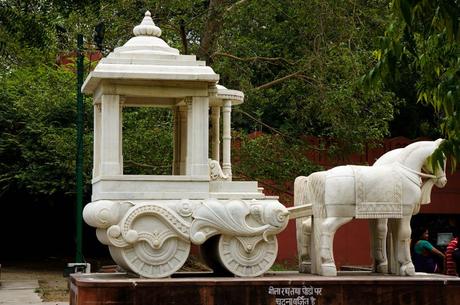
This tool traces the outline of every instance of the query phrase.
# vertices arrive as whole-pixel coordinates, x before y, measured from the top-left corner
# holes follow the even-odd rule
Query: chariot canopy
[[[150,12],[146,12],[142,23],[134,28],[133,32],[135,36],[101,60],[85,81],[82,88],[83,93],[94,95],[94,163],[93,170],[94,186],[93,199],[114,199],[101,194],[107,193],[106,182],[116,176],[120,181],[137,180],[143,177],[130,177],[123,175],[122,126],[122,113],[124,107],[168,107],[174,114],[174,158],[170,177],[149,177],[154,180],[189,181],[209,181],[209,159],[214,160],[213,167],[217,173],[221,167],[221,175],[214,174],[213,177],[231,181],[231,106],[243,103],[244,95],[241,91],[230,90],[218,84],[219,76],[202,61],[197,60],[195,55],[181,55],[177,49],[172,48],[160,37],[161,31],[153,22]],[[220,129],[221,117],[223,129],[222,136]],[[211,156],[207,155],[211,145]],[[208,128],[210,118],[212,129]],[[123,191],[123,181],[119,191]],[[199,186],[195,191],[200,192]]]

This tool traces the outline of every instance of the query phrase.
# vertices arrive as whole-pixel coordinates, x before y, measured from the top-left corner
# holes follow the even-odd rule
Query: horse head
[[[412,143],[401,150],[401,154],[399,158],[399,162],[408,169],[420,177],[426,179],[422,186],[421,204],[426,204],[432,202],[430,196],[433,185],[435,185],[440,188],[444,187],[447,183],[445,171],[446,160],[444,159],[442,163],[432,161],[433,154],[438,147],[442,143],[443,139],[439,139],[435,141],[423,141]]]
[[[435,168],[433,168],[433,163],[431,157],[427,158],[425,162],[422,167],[423,172],[430,174],[434,176],[434,183],[438,188],[442,188],[447,184],[446,171],[446,157],[443,153],[443,159],[442,163],[436,162],[435,164]],[[435,148],[436,150],[442,142],[444,140],[443,139],[439,139],[435,141],[434,140]]]
[[[386,153],[376,160],[373,166],[383,166],[395,163],[401,164],[417,175],[421,178],[429,179],[424,184],[422,191],[424,193],[422,202],[427,204],[430,200],[429,196],[432,186],[435,185],[439,188],[443,188],[447,184],[447,180],[445,172],[446,162],[445,156],[443,164],[435,163],[434,169],[431,156],[438,147],[442,143],[443,139],[439,139],[435,141],[421,141],[410,144],[405,147],[392,150]]]

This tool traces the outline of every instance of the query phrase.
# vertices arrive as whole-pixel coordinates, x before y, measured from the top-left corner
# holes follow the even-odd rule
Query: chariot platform
[[[329,304],[340,305],[384,305],[392,304],[419,305],[423,304],[442,305],[459,305],[460,295],[460,278],[435,274],[428,275],[422,274],[411,277],[404,277],[389,275],[379,275],[363,272],[340,272],[338,277],[328,277],[292,272],[274,272],[256,278],[217,277],[204,273],[176,273],[174,278],[160,279],[148,279],[136,278],[123,273],[99,274],[75,274],[71,276],[71,305],[127,304],[144,305],[160,304],[165,305],[180,304],[195,305],[252,305],[256,304],[323,305]]]

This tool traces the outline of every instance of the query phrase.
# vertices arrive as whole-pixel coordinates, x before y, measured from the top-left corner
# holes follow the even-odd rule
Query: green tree
[[[56,55],[48,51],[53,48],[54,44],[54,16],[51,12],[52,8],[50,1],[0,1],[0,70],[6,70],[17,65],[33,65],[40,62],[47,62],[50,56]]]
[[[207,61],[221,76],[221,83],[229,88],[240,89],[246,93],[245,103],[234,111],[234,126],[246,132],[262,129],[266,132],[284,135],[268,141],[284,147],[304,144],[295,141],[301,135],[311,135],[330,138],[331,149],[341,153],[359,151],[365,144],[380,141],[388,132],[388,125],[393,117],[393,107],[399,101],[391,94],[379,89],[369,92],[362,90],[357,83],[358,78],[373,65],[370,53],[376,48],[371,38],[385,29],[387,5],[385,0],[319,1],[291,0],[287,1],[203,0],[132,1],[116,0],[57,1],[42,0],[38,1],[0,1],[0,44],[1,83],[2,89],[0,121],[6,126],[2,131],[2,157],[8,155],[2,162],[3,185],[14,181],[24,187],[30,184],[30,192],[73,192],[73,170],[74,146],[73,133],[75,84],[72,71],[56,67],[53,61],[60,55],[74,52],[77,32],[85,35],[85,47],[89,52],[96,48],[93,37],[96,26],[104,24],[104,55],[124,43],[132,36],[132,29],[140,20],[146,10],[150,10],[156,24],[162,28],[162,38],[169,44],[187,54],[197,54],[199,59]],[[126,138],[124,136],[126,173],[166,173],[170,164],[171,150],[171,115],[160,111],[134,110],[125,110],[124,123]],[[85,171],[89,178],[91,162],[91,104],[86,99],[86,140]],[[57,129],[53,117],[67,118],[66,124]],[[280,159],[301,161],[276,152]],[[256,150],[265,148],[255,142],[250,148]],[[155,143],[149,140],[154,135]]]
[[[262,134],[252,137],[241,131],[236,131],[232,134],[235,141],[232,149],[233,165],[232,172],[235,177],[244,180],[255,180],[273,183],[267,187],[275,188],[276,191],[284,190],[287,184],[292,186],[294,179],[299,175],[321,170],[322,168],[305,157],[306,151],[305,146],[299,145],[299,143],[287,140],[280,135]]]
[[[261,121],[293,139],[302,134],[330,138],[331,149],[343,154],[362,150],[365,144],[379,141],[388,134],[388,125],[393,117],[393,108],[399,101],[390,93],[375,89],[372,93],[363,91],[358,84],[360,76],[372,66],[371,54],[375,47],[372,37],[383,32],[386,25],[385,12],[387,8],[385,1],[310,1],[291,0],[287,2],[267,1],[239,1],[226,9],[222,23],[222,33],[219,37],[214,53],[210,54],[215,70],[221,74],[221,82],[228,87],[242,89],[246,95],[246,101],[237,113],[235,125],[250,130],[274,131],[265,127]]]
[[[0,75],[0,191],[5,192],[12,188],[16,191],[20,190],[33,195],[45,194],[46,195],[73,193],[75,183],[74,180],[76,147],[75,142],[76,134],[75,119],[76,115],[75,98],[75,74],[67,68],[44,65],[18,68]],[[85,159],[89,160],[91,153],[91,100],[86,100],[85,150],[86,154]],[[90,173],[90,163],[86,161],[86,173]]]
[[[390,88],[401,80],[408,71],[417,76],[413,79],[418,102],[430,105],[441,119],[440,130],[446,139],[434,156],[433,160],[442,161],[442,152],[451,157],[453,170],[456,168],[456,161],[460,156],[460,117],[458,112],[460,105],[460,65],[459,30],[460,4],[453,0],[446,1],[436,0],[430,1],[420,0],[416,1],[402,0],[391,0],[392,20],[381,42],[380,48],[375,54],[378,61],[375,67],[370,71],[365,80],[369,83],[375,85],[381,81]]]
[[[6,192],[23,192],[32,196],[41,195],[68,195],[73,193],[75,189],[76,127],[75,76],[72,65],[61,67],[42,64],[34,67],[18,67],[0,75],[0,195]],[[148,174],[170,174],[172,161],[172,113],[163,109],[128,109],[123,112],[125,173]],[[86,97],[84,120],[84,156],[85,192],[88,199],[92,165],[92,100]]]
[[[123,152],[124,174],[143,174],[166,175],[171,175],[172,171],[173,157],[173,119],[171,110],[160,108],[125,108],[123,111]]]

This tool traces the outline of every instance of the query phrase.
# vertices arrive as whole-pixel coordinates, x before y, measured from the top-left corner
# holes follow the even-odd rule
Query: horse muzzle
[[[436,178],[435,185],[439,188],[444,188],[447,183],[447,179],[444,175],[443,177],[441,177],[437,179]]]

